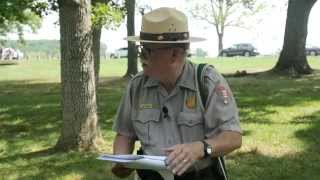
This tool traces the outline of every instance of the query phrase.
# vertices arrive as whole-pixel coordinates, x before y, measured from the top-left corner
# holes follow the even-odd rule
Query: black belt
[[[174,179],[177,180],[203,180],[208,179],[213,180],[214,178],[212,175],[212,167],[208,167],[197,171],[193,171],[185,173],[180,176],[178,176],[176,175]],[[145,170],[139,169],[141,170],[136,170],[141,180],[164,180],[161,175],[157,172],[152,170]]]

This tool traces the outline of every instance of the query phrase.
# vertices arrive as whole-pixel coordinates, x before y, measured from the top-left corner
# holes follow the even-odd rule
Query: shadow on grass
[[[254,76],[250,76],[234,78],[227,78],[231,87],[240,109],[241,123],[251,123],[270,124],[274,123],[265,117],[276,112],[274,109],[278,108],[294,106],[308,102],[320,100],[320,71],[316,71],[314,75],[307,76],[300,78],[293,79],[284,77],[271,75],[268,73],[255,74]]]
[[[71,152],[67,153],[54,153],[50,148],[54,146],[59,136],[61,124],[60,87],[60,83],[39,83],[32,81],[5,81],[0,83],[0,138],[0,179],[5,177],[22,179],[46,179],[54,177],[59,177],[70,176],[70,179],[79,179],[85,177],[89,177],[86,179],[109,179],[105,177],[111,177],[110,170],[110,165],[95,159],[98,154],[90,153],[90,154]],[[107,134],[111,131],[112,119],[114,115],[121,97],[126,82],[119,79],[111,80],[114,78],[102,78],[98,90],[100,123],[103,134]],[[107,137],[107,141],[111,141],[107,135],[103,135]]]
[[[19,63],[15,60],[16,61],[6,61],[0,60],[0,66],[5,66],[16,65]]]
[[[320,150],[320,141],[319,137],[320,129],[320,111],[318,111],[307,117],[299,117],[295,118],[292,124],[299,124],[304,123],[308,124],[308,128],[294,132],[295,137],[302,141],[305,146],[303,151],[288,153],[280,157],[276,157],[265,154],[256,149],[251,150],[247,152],[240,152],[228,157],[231,162],[229,168],[233,178],[239,180],[271,180],[269,179],[278,180],[286,179],[295,180],[299,180],[303,179],[312,180],[318,180],[320,175],[320,165],[319,167],[320,158],[319,154]],[[287,142],[281,142],[284,144]]]
[[[26,152],[38,149],[42,147],[49,147],[55,144],[59,135],[62,115],[61,116],[60,97],[60,85],[57,83],[35,83],[31,81],[6,81],[0,84],[0,127],[1,125],[0,136],[5,142],[5,146],[0,146],[0,155],[3,156],[11,155],[22,151]],[[100,122],[103,132],[111,131],[112,120],[120,99],[125,82],[121,81],[112,81],[108,79],[102,79],[102,82],[99,88],[98,94],[99,98],[99,110]],[[108,84],[109,81],[111,85]]]
[[[37,149],[36,145],[47,146],[54,144],[54,142],[51,136],[57,133],[61,123],[60,123],[59,119],[61,119],[58,85],[53,83],[43,84],[30,84],[26,81],[16,82],[18,81],[10,82],[0,83],[0,100],[1,104],[0,109],[0,126],[2,127],[0,130],[0,136],[6,141],[5,152],[0,155],[11,155],[23,151],[29,151],[34,148]]]
[[[78,152],[58,153],[49,149],[47,150],[23,154],[17,154],[14,156],[8,158],[0,159],[0,162],[9,164],[13,163],[15,164],[13,168],[4,168],[4,171],[1,172],[0,177],[8,177],[8,179],[15,179],[14,177],[18,177],[17,179],[82,179],[109,179],[113,176],[110,170],[112,165],[96,159],[97,154],[91,153]],[[18,161],[20,163],[16,165]],[[116,180],[117,178],[111,178]],[[14,174],[15,176],[11,176]]]

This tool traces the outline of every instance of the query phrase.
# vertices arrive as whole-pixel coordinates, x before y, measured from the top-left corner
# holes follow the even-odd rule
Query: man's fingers
[[[120,164],[116,164],[112,169],[113,170],[111,170],[113,174],[117,176],[117,177],[124,178],[128,176],[132,173],[133,169],[127,168]]]
[[[189,144],[179,144],[181,145],[176,145],[172,147],[164,149],[167,154],[168,152],[168,156],[166,160],[166,164],[168,169],[172,171],[172,173],[179,175],[182,175],[187,169],[191,167],[194,162],[194,160],[192,148],[190,149],[188,145]]]
[[[188,161],[186,158],[184,159],[179,160],[179,162],[177,162],[173,168],[173,171],[177,173],[188,163]]]
[[[188,168],[192,165],[192,162],[191,161],[187,161],[184,165],[185,166],[183,166],[177,171],[177,175],[180,176],[185,172],[186,172]]]
[[[169,164],[173,163],[171,162],[174,161],[181,153],[181,149],[176,147],[177,148],[175,148],[170,152],[169,153],[167,159],[167,163]]]
[[[166,152],[172,152],[175,148],[175,146],[171,147],[162,149]]]
[[[183,158],[178,156],[178,157],[175,158],[170,161],[169,162],[169,166],[168,167],[173,170],[173,169],[177,168],[176,167]]]

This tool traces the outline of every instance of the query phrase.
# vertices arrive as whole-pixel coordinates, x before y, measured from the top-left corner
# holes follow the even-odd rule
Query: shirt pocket
[[[133,121],[133,125],[137,136],[141,143],[148,145],[155,144],[156,144],[156,140],[155,137],[161,138],[158,136],[161,134],[159,129],[160,119],[160,110],[158,109],[142,109],[144,110],[139,110],[139,111],[136,117]]]
[[[178,116],[178,124],[181,136],[183,143],[193,142],[196,141],[203,140],[204,138],[204,128],[203,117],[202,113],[201,113],[181,112],[180,113]]]

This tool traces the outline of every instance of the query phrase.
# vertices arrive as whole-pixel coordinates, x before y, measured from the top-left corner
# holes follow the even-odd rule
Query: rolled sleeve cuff
[[[237,122],[239,121],[235,121],[233,118],[233,120],[227,121],[222,124],[221,124],[217,127],[208,132],[207,132],[205,136],[208,137],[216,136],[216,135],[221,133],[223,131],[230,131],[237,132],[241,134],[243,133],[241,128],[239,124]]]
[[[122,129],[122,130],[114,126],[112,129],[113,131],[124,136],[125,136],[136,139],[136,137],[135,133],[128,131],[126,131]]]
[[[223,125],[220,127],[219,128],[220,131],[231,131],[240,132],[238,133],[242,134],[242,130],[239,126],[227,124]]]

